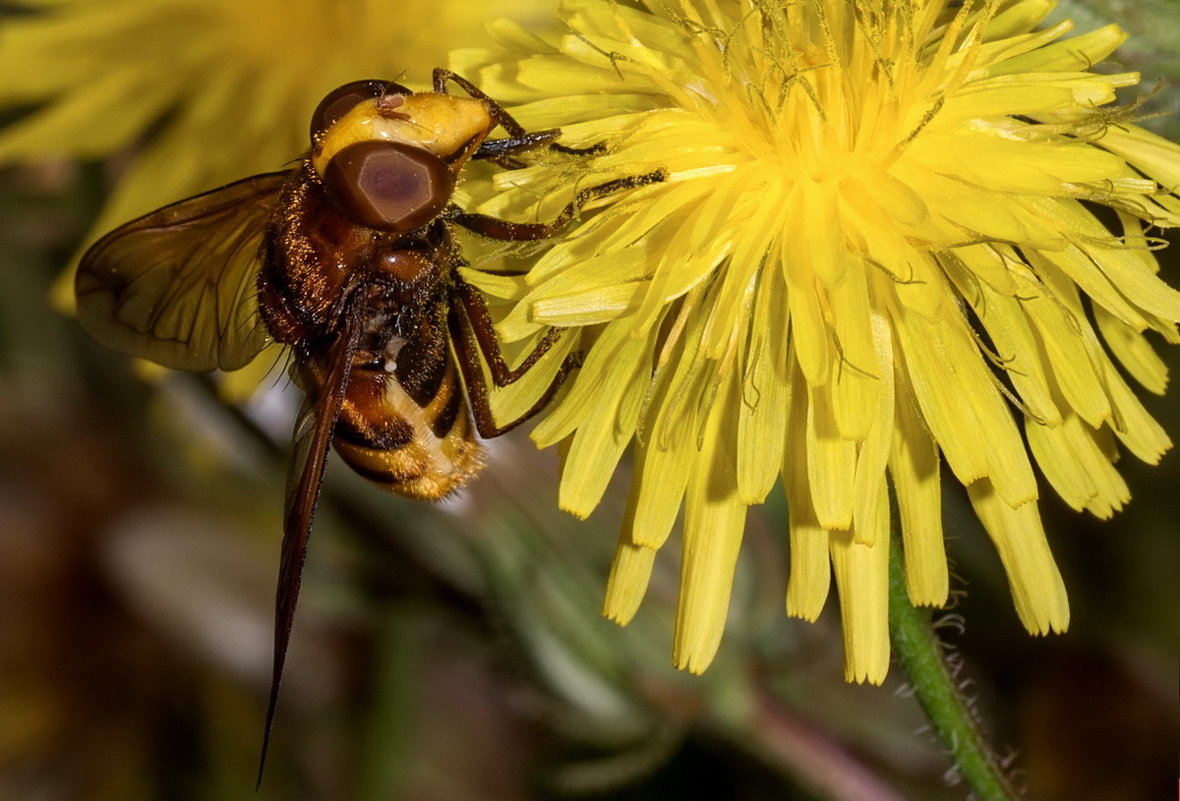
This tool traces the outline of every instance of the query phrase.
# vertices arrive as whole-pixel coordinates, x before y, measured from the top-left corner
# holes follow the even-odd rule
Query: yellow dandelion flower
[[[486,38],[484,27],[491,13],[540,24],[552,8],[529,0],[464,2],[441,0],[24,0],[35,13],[6,20],[0,44],[0,107],[36,106],[27,116],[0,132],[0,163],[55,157],[102,158],[141,143],[94,225],[94,236],[160,206],[252,174],[276,170],[306,149],[308,118],[322,97],[337,86],[359,78],[397,78],[409,85],[428,83],[431,69],[445,62],[447,48],[475,44]],[[56,304],[72,309],[73,274],[63,276],[53,292]]]
[[[485,188],[483,210],[546,217],[581,185],[664,169],[668,178],[598,204],[519,281],[470,273],[489,292],[516,302],[499,329],[510,342],[550,325],[580,328],[590,347],[569,391],[532,435],[540,446],[565,443],[560,505],[579,516],[593,511],[622,452],[632,447],[636,474],[605,601],[605,615],[627,623],[644,595],[654,557],[683,509],[683,558],[673,661],[692,671],[704,671],[719,647],[748,506],[763,501],[781,477],[789,505],[791,568],[786,604],[789,615],[814,620],[825,603],[832,573],[839,594],[849,680],[881,682],[888,668],[887,568],[893,500],[901,527],[909,595],[915,604],[942,605],[948,586],[940,507],[942,464],[966,490],[1006,569],[1018,615],[1031,633],[1062,631],[1069,621],[1066,593],[1039,517],[1033,461],[1067,504],[1105,519],[1128,500],[1128,488],[1113,465],[1122,447],[1146,462],[1156,462],[1171,442],[1140,404],[1115,362],[1150,392],[1163,392],[1167,372],[1143,333],[1176,343],[1180,295],[1158,278],[1152,227],[1180,225],[1180,148],[1132,124],[1133,108],[1115,106],[1116,90],[1137,84],[1138,74],[1093,69],[1126,38],[1113,24],[1069,39],[1070,22],[1037,28],[1053,6],[1049,0],[705,1],[627,4],[598,0],[566,0],[560,13],[569,33],[546,39],[504,22],[496,30],[505,49],[456,52],[451,66],[472,77],[530,128],[562,127],[568,145],[607,144],[578,181],[561,164],[504,172]]]

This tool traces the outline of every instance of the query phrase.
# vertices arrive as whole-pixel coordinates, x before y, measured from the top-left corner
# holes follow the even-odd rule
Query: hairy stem
[[[994,751],[981,733],[974,716],[944,658],[942,646],[932,625],[930,611],[916,609],[909,600],[905,585],[901,542],[895,541],[890,558],[889,623],[893,650],[908,676],[918,699],[946,751],[979,801],[1018,801],[1022,796],[1012,785]]]

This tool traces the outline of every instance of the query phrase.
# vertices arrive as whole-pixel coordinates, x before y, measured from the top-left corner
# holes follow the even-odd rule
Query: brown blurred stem
[[[747,727],[747,736],[756,738],[756,746],[770,762],[787,772],[803,786],[832,801],[906,801],[902,796],[861,762],[857,760],[825,732],[797,717],[766,687],[756,682],[752,692],[752,708]]]

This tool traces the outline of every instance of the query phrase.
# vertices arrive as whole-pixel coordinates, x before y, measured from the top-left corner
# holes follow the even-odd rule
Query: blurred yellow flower
[[[538,164],[468,188],[486,213],[549,217],[581,186],[664,168],[669,179],[600,202],[519,281],[467,271],[467,278],[516,305],[498,328],[510,342],[552,325],[579,328],[592,345],[565,398],[533,433],[539,446],[565,442],[561,506],[583,517],[595,508],[624,449],[633,448],[636,475],[605,602],[605,614],[625,624],[638,609],[656,555],[683,508],[683,562],[673,661],[692,672],[705,670],[720,644],[747,507],[763,501],[781,476],[790,509],[791,572],[786,601],[788,614],[812,620],[822,611],[834,571],[845,634],[847,678],[880,683],[888,670],[887,569],[893,496],[901,526],[909,595],[915,604],[942,605],[948,594],[940,505],[940,463],[963,484],[1007,571],[1017,613],[1030,632],[1062,631],[1070,620],[1065,588],[1046,541],[1030,454],[1054,490],[1073,507],[1106,518],[1128,501],[1128,488],[1112,464],[1121,449],[1154,464],[1171,442],[1138,402],[1110,355],[1147,390],[1163,392],[1167,373],[1143,333],[1149,329],[1176,343],[1180,295],[1158,278],[1151,228],[1180,225],[1180,148],[1132,124],[1134,108],[1115,106],[1116,89],[1137,85],[1138,74],[1094,70],[1126,37],[1113,25],[1067,39],[1070,22],[1037,29],[1052,7],[1050,0],[716,1],[624,3],[566,0],[560,13],[570,32],[540,37],[506,21],[496,28],[503,49],[457,51],[451,62],[531,128],[562,127],[567,145],[608,144],[577,182],[562,165]]]
[[[429,83],[431,68],[444,64],[448,48],[481,42],[487,18],[494,13],[544,27],[551,18],[552,4],[533,0],[111,0],[23,0],[35,13],[6,19],[0,43],[0,107],[37,106],[30,114],[0,132],[0,163],[55,157],[99,158],[139,145],[93,228],[93,237],[152,209],[249,175],[279,169],[307,149],[307,121],[320,99],[335,86],[362,78],[399,78],[410,86]],[[72,308],[72,274],[63,276],[53,294],[58,306]]]

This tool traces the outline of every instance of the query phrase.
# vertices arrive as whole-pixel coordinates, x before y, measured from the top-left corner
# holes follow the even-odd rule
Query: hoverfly
[[[500,435],[537,413],[551,398],[578,357],[569,356],[534,406],[517,419],[500,425],[493,419],[480,356],[498,387],[517,381],[556,341],[559,331],[550,331],[516,368],[510,368],[500,352],[484,297],[457,273],[464,262],[452,236],[456,225],[495,240],[539,240],[555,236],[589,200],[664,179],[660,172],[619,179],[581,190],[551,222],[519,223],[465,211],[450,201],[458,175],[470,160],[488,160],[508,170],[524,166],[518,156],[541,148],[568,154],[591,153],[557,144],[558,129],[528,133],[506,110],[465,79],[445,69],[434,70],[432,91],[416,93],[391,81],[366,80],[349,83],[327,94],[311,116],[311,151],[292,169],[251,177],[165,207],[126,224],[100,239],[82,257],[76,279],[77,310],[82,326],[101,344],[175,368],[198,371],[241,368],[272,340],[291,347],[293,379],[306,395],[296,423],[276,603],[273,668],[262,754],[265,759],[312,524],[330,444],[353,470],[397,494],[433,501],[456,491],[481,468],[481,453],[472,428],[485,438]],[[469,96],[448,95],[448,80]],[[502,138],[488,138],[497,127],[508,134]]]

